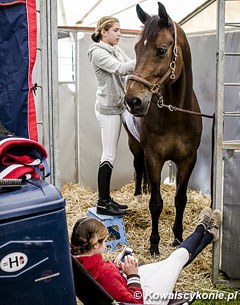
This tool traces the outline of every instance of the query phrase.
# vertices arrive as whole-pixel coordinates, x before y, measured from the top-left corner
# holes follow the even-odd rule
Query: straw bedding
[[[138,260],[147,263],[166,258],[174,249],[171,244],[173,240],[172,228],[175,214],[174,201],[175,188],[166,184],[162,184],[161,189],[164,205],[163,211],[160,218],[159,225],[161,238],[160,247],[160,257],[151,257],[149,253],[149,240],[151,229],[150,213],[148,208],[149,194],[143,195],[139,203],[133,195],[134,183],[130,183],[117,190],[112,192],[113,198],[120,203],[128,204],[129,208],[124,218],[125,227],[129,246],[133,248]],[[211,282],[211,254],[212,248],[210,244],[196,259],[192,264],[182,271],[176,286],[176,291],[199,291],[203,289],[213,289]],[[62,193],[66,201],[67,222],[70,236],[74,224],[80,217],[85,216],[88,208],[95,206],[97,199],[97,193],[87,188],[81,187],[77,184],[65,184],[62,189]],[[183,238],[185,238],[194,230],[200,211],[206,206],[210,206],[210,198],[202,195],[202,194],[191,189],[188,189],[188,202],[184,216],[184,233]],[[117,253],[109,251],[105,255],[107,259],[112,259]]]

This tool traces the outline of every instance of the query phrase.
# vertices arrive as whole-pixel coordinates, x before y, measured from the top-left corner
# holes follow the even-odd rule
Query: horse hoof
[[[182,243],[179,239],[175,238],[175,239],[172,244],[173,247],[177,247],[178,246]]]
[[[156,246],[152,245],[149,250],[151,255],[152,256],[156,255],[160,255],[160,253],[158,247],[159,246]]]

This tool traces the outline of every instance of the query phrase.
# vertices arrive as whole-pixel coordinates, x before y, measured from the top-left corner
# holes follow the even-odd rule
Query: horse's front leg
[[[175,204],[176,212],[174,224],[173,229],[174,236],[175,238],[173,244],[173,246],[178,246],[183,240],[182,234],[183,232],[183,218],[184,212],[187,202],[187,190],[189,179],[193,169],[196,162],[196,157],[193,161],[189,160],[187,162],[185,161],[178,165],[177,163],[177,172],[176,187]]]
[[[142,194],[142,189],[144,181],[143,182],[144,176],[144,155],[139,154],[134,156],[134,161],[135,177],[135,189],[134,196],[141,196]]]
[[[133,163],[135,172],[135,187],[134,196],[141,196],[142,194],[142,188],[144,176],[145,169],[144,160],[144,154],[139,142],[132,136],[130,132],[128,132],[128,142],[130,150],[134,157]]]
[[[155,254],[159,254],[159,250],[158,245],[159,247],[160,237],[158,228],[159,222],[159,218],[163,208],[163,201],[160,192],[160,184],[162,165],[164,164],[160,164],[156,165],[156,162],[152,159],[147,159],[146,157],[146,167],[150,183],[151,189],[151,195],[149,203],[149,207],[151,215],[152,223],[152,230],[150,238],[150,253],[151,255]]]

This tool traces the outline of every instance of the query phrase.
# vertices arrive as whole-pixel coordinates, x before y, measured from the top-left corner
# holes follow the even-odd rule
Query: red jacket
[[[78,256],[77,258],[99,284],[118,302],[123,302],[137,304],[143,304],[143,292],[141,288],[140,278],[139,275],[132,275],[127,277],[127,279],[121,274],[117,266],[113,263],[109,261],[103,261],[102,256],[103,255],[97,254],[90,256]]]

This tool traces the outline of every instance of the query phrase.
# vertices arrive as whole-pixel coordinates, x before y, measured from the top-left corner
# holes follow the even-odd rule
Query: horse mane
[[[157,15],[155,15],[150,18],[149,19],[144,26],[144,27],[141,34],[141,40],[145,41],[147,39],[153,39],[161,29],[166,28],[168,28],[172,33],[173,35],[174,31],[173,26],[171,19],[169,17],[169,23],[168,27],[164,24],[162,23],[160,17]]]

